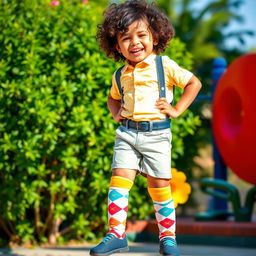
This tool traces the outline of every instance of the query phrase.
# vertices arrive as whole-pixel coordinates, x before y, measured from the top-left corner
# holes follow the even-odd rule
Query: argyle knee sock
[[[130,179],[124,178],[120,176],[112,176],[110,184],[109,192],[108,197],[108,215],[109,233],[113,234],[119,238],[124,238],[125,234],[126,223],[128,208],[128,202],[129,192],[133,184],[133,183]]]
[[[169,185],[168,187],[158,188],[148,188],[149,193],[153,201],[155,213],[156,218],[159,230],[159,238],[160,240],[165,237],[171,237],[175,239],[176,224],[175,221],[175,211],[174,204],[173,200],[171,196],[171,189]]]

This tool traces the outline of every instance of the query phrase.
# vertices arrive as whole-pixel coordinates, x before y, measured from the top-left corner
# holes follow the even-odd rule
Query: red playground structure
[[[245,201],[244,206],[241,206],[239,191],[234,185],[229,183],[224,179],[203,179],[201,185],[203,191],[215,197],[231,202],[232,206],[232,215],[234,215],[235,221],[251,221],[254,203],[256,199],[256,163],[254,162],[256,158],[256,82],[255,74],[256,68],[256,53],[245,55],[235,60],[227,69],[223,74],[218,82],[213,99],[213,123],[212,121],[214,139],[224,163],[236,174],[242,179],[254,186],[248,190]],[[205,219],[199,213],[198,218]]]

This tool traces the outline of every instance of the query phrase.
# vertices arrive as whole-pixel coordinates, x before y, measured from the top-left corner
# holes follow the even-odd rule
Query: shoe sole
[[[106,253],[96,254],[91,254],[90,252],[90,255],[95,256],[106,256],[111,254],[116,253],[128,252],[129,251],[129,247],[125,247],[123,248],[119,248]]]
[[[159,251],[159,255],[162,256],[173,256],[175,254],[165,254],[161,251]],[[179,253],[179,255],[180,255],[180,254]]]

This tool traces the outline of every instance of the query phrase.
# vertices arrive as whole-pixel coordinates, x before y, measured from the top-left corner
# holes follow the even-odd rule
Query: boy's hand
[[[119,110],[116,114],[117,115],[113,116],[114,120],[117,122],[122,122],[120,121],[126,118],[122,116],[121,113],[124,109],[125,111],[125,108],[123,106],[122,104]]]
[[[165,114],[172,118],[177,118],[180,114],[178,110],[169,103],[167,102],[166,98],[159,98],[156,102],[156,108],[159,109],[162,114]]]
[[[165,98],[159,98],[156,103],[156,108],[158,108],[159,109],[161,113],[165,114],[172,118],[176,118],[180,116],[191,104],[194,100],[202,86],[200,81],[193,75],[185,87],[181,96],[178,101],[177,101],[175,106],[171,106],[167,101]]]

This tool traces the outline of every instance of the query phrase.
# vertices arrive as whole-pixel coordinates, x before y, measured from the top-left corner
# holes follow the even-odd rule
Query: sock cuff
[[[110,187],[114,187],[127,189],[130,190],[133,185],[133,181],[132,181],[127,178],[126,178],[119,176],[112,176],[111,179],[110,183]]]
[[[166,201],[171,199],[172,198],[171,193],[171,187],[169,186],[165,187],[159,188],[150,188],[149,186],[148,190],[149,194],[151,197],[153,201],[160,202]]]

